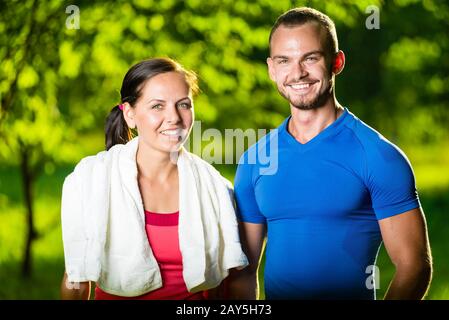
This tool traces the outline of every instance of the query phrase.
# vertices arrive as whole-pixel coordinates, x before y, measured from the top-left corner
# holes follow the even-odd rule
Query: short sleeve
[[[266,224],[266,219],[260,211],[256,200],[254,187],[253,180],[253,165],[248,164],[243,162],[244,154],[239,162],[235,178],[234,188],[235,196],[237,207],[237,216],[239,220],[243,222],[257,223]]]
[[[399,214],[416,208],[420,206],[418,195],[415,184],[415,177],[411,166],[405,154],[398,148],[386,140],[382,140],[368,153],[367,166],[367,184],[371,195],[372,205],[376,215],[379,220]]]

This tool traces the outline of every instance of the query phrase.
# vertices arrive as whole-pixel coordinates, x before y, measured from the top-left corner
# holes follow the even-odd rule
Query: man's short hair
[[[306,7],[301,7],[299,8],[295,8],[288,11],[279,16],[271,30],[269,38],[269,51],[271,56],[271,44],[272,36],[279,26],[283,26],[291,28],[305,24],[305,23],[314,22],[318,23],[322,30],[324,30],[326,37],[324,45],[326,51],[325,54],[332,58],[334,54],[338,52],[338,41],[334,22],[325,14],[315,9]]]

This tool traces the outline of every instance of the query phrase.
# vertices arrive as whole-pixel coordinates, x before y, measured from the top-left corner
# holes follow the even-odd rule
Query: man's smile
[[[315,81],[311,82],[303,82],[291,83],[286,86],[296,93],[303,94],[308,93],[313,86],[313,85],[317,83],[319,81]]]

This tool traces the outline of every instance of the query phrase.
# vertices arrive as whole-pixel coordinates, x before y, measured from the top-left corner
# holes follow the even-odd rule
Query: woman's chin
[[[184,143],[184,141],[179,141],[181,142],[172,142],[168,144],[166,144],[161,148],[165,151],[169,153],[175,152],[179,152],[179,151],[182,147]]]

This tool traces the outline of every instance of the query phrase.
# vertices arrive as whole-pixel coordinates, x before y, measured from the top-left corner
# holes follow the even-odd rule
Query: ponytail
[[[108,150],[113,146],[117,144],[125,144],[132,139],[131,131],[128,127],[123,115],[123,112],[118,105],[112,108],[106,120],[105,129],[105,140],[106,150]]]

